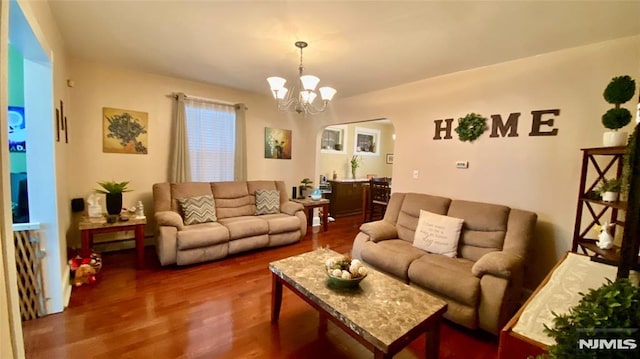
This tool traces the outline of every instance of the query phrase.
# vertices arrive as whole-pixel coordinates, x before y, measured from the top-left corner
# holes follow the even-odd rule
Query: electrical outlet
[[[418,179],[419,177],[419,170],[413,170],[413,179]]]
[[[468,161],[457,161],[456,164],[456,168],[461,169],[467,169],[469,164]]]

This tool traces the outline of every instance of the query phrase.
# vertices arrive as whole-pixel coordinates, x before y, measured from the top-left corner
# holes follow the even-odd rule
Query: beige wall
[[[245,103],[248,108],[246,115],[247,129],[248,179],[275,179],[284,180],[288,187],[295,186],[301,178],[312,176],[313,164],[303,159],[313,157],[314,148],[306,145],[305,135],[309,130],[308,121],[294,114],[277,111],[273,100],[269,97],[228,88],[97,64],[79,60],[71,62],[71,77],[76,85],[70,89],[72,101],[69,119],[70,150],[74,153],[68,184],[71,197],[87,198],[100,180],[131,181],[130,188],[134,191],[124,194],[123,205],[129,206],[143,200],[148,218],[152,221],[152,187],[154,183],[167,181],[172,137],[172,122],[173,100],[167,96],[174,92],[182,92],[195,96],[235,103]],[[102,107],[109,107],[148,112],[148,154],[142,155],[103,153],[102,148]],[[264,159],[264,127],[288,129],[292,130],[293,151],[291,160]],[[72,229],[73,241],[77,243],[77,232]],[[147,227],[147,233],[153,233],[153,224]]]
[[[332,119],[325,120],[324,125],[349,117],[355,121],[374,118],[390,118],[395,126],[395,162],[393,167],[394,191],[428,193],[462,199],[491,202],[534,211],[539,216],[528,280],[531,287],[541,279],[563,252],[570,249],[575,215],[582,147],[599,147],[604,130],[599,118],[611,106],[602,99],[602,91],[613,76],[628,74],[640,81],[640,37],[636,36],[551,53],[438,77],[338,101],[334,105]],[[501,114],[505,120],[511,112],[521,112],[517,138],[489,138],[487,132],[473,144],[459,142],[454,131],[452,140],[434,140],[434,120],[461,117],[472,111],[485,115]],[[560,115],[555,117],[554,127],[560,130],[557,136],[529,137],[532,110],[560,109]],[[469,169],[456,169],[454,163],[459,160],[469,161]],[[637,103],[637,95],[623,107],[633,110]],[[419,170],[419,179],[412,179],[413,170]]]
[[[374,129],[380,131],[380,148],[378,156],[361,156],[361,164],[356,173],[358,178],[366,178],[366,174],[374,174],[380,177],[392,177],[392,165],[386,163],[386,154],[392,154],[394,150],[394,140],[393,138],[394,128],[392,124],[375,121],[369,121],[343,125],[346,129],[344,153],[330,152],[319,151],[320,145],[318,145],[319,161],[319,174],[325,175],[331,180],[334,170],[339,179],[351,178],[351,170],[350,161],[354,153],[354,149],[355,133],[356,127]],[[320,136],[322,135],[322,131],[320,131]]]

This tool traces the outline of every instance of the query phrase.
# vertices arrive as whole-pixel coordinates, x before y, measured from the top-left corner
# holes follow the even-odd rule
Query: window
[[[324,129],[321,140],[321,152],[332,153],[345,153],[345,145],[344,141],[346,130],[346,126],[331,126]]]
[[[212,182],[219,181],[234,181],[235,132],[235,110],[233,106],[223,105],[196,100],[185,99],[185,106],[191,175],[192,181]]]
[[[373,156],[378,156],[380,147],[380,131],[375,129],[368,128],[356,127],[355,131],[354,150],[354,154],[358,155]]]

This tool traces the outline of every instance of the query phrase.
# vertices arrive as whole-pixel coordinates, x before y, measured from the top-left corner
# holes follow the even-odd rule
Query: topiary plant
[[[629,110],[620,107],[621,104],[630,100],[633,96],[635,92],[635,81],[628,75],[618,76],[613,78],[604,90],[603,96],[607,102],[615,105],[615,107],[607,111],[602,117],[602,122],[606,129],[607,128],[615,131],[627,125],[631,121],[632,115]]]
[[[615,104],[617,109],[620,104],[629,101],[633,96],[635,92],[635,82],[629,75],[620,76],[614,77],[605,89],[603,95],[605,99],[608,103]]]
[[[629,110],[625,108],[612,108],[607,111],[602,117],[602,122],[605,127],[609,129],[616,130],[621,128],[625,126],[630,123],[632,116]]]

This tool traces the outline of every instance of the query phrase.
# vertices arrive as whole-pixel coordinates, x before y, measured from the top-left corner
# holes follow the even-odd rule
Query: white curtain
[[[172,160],[169,177],[171,182],[178,183],[191,181],[190,163],[189,154],[189,142],[186,127],[185,95],[181,93],[177,95],[177,103],[174,121],[175,137],[173,143]]]

